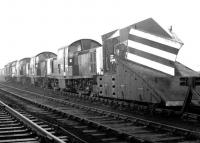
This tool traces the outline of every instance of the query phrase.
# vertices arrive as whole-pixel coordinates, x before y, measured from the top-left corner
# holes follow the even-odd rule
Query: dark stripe
[[[131,47],[128,47],[128,52],[129,52],[135,55],[148,59],[159,63],[170,67],[174,68],[174,61],[169,60],[155,55],[145,52],[135,49]]]
[[[177,49],[173,47],[159,43],[145,38],[139,37],[135,35],[129,34],[129,38],[128,36],[129,40],[130,40],[143,44],[156,48],[170,53],[175,54],[177,55],[179,50],[180,49]]]

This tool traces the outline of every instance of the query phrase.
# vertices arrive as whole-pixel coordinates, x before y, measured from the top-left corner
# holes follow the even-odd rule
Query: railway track
[[[147,115],[147,114],[159,117],[164,117],[164,118],[173,116],[174,117],[183,118],[181,119],[188,122],[200,122],[200,114],[197,114],[200,112],[200,108],[198,107],[193,107],[187,112],[183,113],[182,117],[181,117],[180,113],[181,109],[180,107],[172,108],[166,108],[158,107],[155,105],[148,105],[137,103],[130,102],[118,100],[108,99],[110,98],[93,97],[75,93],[65,92],[53,92],[52,90],[48,89],[44,89],[33,86],[32,87],[26,86],[25,85],[25,89],[34,92],[41,94],[47,95],[51,97],[55,97],[55,95],[60,99],[65,100],[69,100],[75,103],[80,102],[87,105],[89,104],[99,108],[100,107],[101,109],[104,105],[106,107],[102,109],[105,109],[109,107],[110,107],[111,111],[115,111],[120,112],[118,111],[123,111],[123,113],[132,113],[141,115],[143,114]],[[20,85],[16,85],[21,89],[22,88]],[[14,86],[16,86],[15,83]]]
[[[83,135],[87,135],[89,138],[99,142],[180,142],[184,143],[188,142],[192,142],[196,143],[200,141],[200,133],[198,132],[172,126],[138,118],[121,114],[108,111],[96,108],[73,103],[50,97],[40,95],[35,93],[22,91],[22,90],[11,89],[7,87],[4,87],[4,92],[7,93],[7,96],[14,96],[23,101],[33,105],[33,104],[39,108],[42,108],[42,111],[46,113],[49,117],[54,117],[58,125],[62,125],[70,128],[76,132]]]
[[[26,113],[22,111],[17,111],[13,109],[1,101],[0,102],[0,143],[22,142],[25,143],[51,143],[49,142],[56,143],[61,143],[68,142],[68,137],[66,136],[62,136],[58,134],[56,134],[56,130],[51,127],[43,122]],[[58,135],[58,137],[56,136],[54,135]]]
[[[103,106],[101,105],[109,106],[113,109],[118,111],[120,110],[124,111],[128,113],[129,112],[137,114],[150,114],[167,117],[168,116],[180,116],[181,107],[168,108],[164,107],[160,107],[155,104],[147,104],[135,102],[126,101],[122,100],[106,98],[94,96],[89,96],[81,94],[59,91],[54,92],[52,89],[46,89],[34,86],[25,85],[21,86],[21,85],[12,84],[10,85],[18,88],[23,89],[41,94],[45,94],[49,96],[53,97],[56,95],[59,99],[68,100],[75,102],[80,102],[88,104],[88,103],[92,105],[92,103],[95,107],[97,104]],[[198,114],[200,111],[200,107],[196,106],[191,106],[189,110],[183,114],[182,118],[189,121],[189,120],[197,122],[200,122],[200,115]]]

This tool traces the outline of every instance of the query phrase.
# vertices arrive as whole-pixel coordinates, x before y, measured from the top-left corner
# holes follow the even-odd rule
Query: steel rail
[[[160,123],[152,121],[139,118],[127,115],[126,115],[119,113],[114,112],[101,109],[97,108],[84,105],[79,105],[81,104],[73,103],[68,101],[60,100],[62,99],[57,99],[52,97],[44,96],[40,94],[29,91],[23,90],[13,87],[7,86],[9,87],[17,90],[22,91],[29,93],[34,94],[43,98],[47,98],[47,99],[60,102],[66,104],[73,106],[79,107],[80,109],[80,107],[86,109],[90,109],[92,111],[97,111],[103,113],[108,114],[114,117],[117,117],[123,119],[135,121],[139,121],[143,123],[148,123],[152,125],[159,125],[159,127],[164,127],[168,129],[173,129],[174,131],[175,127],[173,126],[172,126],[165,124]],[[197,132],[181,128],[177,127],[176,126],[176,130],[182,131],[186,132],[191,133],[200,139],[200,132]],[[18,95],[12,92],[12,94],[13,94],[17,96],[18,96]],[[4,90],[5,92],[7,91],[5,90]]]
[[[53,135],[39,126],[37,124],[30,120],[26,117],[21,114],[7,105],[1,101],[0,100],[0,105],[3,107],[9,112],[13,115],[17,117],[19,119],[25,124],[37,133],[42,136],[46,138],[50,141],[54,142],[55,143],[65,143],[64,141]]]
[[[102,113],[107,114],[111,116],[116,117],[127,120],[132,121],[138,121],[143,124],[146,125],[153,125],[151,126],[156,125],[160,127],[158,128],[164,127],[164,130],[171,131],[175,131],[187,133],[187,134],[192,135],[198,138],[199,140],[200,136],[200,133],[198,132],[193,131],[185,129],[172,126],[168,125],[155,122],[147,120],[146,120],[139,118],[126,115],[122,114],[109,111],[107,111],[100,109],[92,107],[92,108],[88,106],[78,104],[69,102],[68,101],[64,101],[59,99],[56,99],[51,97],[43,96],[39,94],[32,92],[28,91],[15,88],[16,89],[20,91],[22,91],[34,94],[34,95],[38,95],[40,97],[45,98],[56,101],[73,106],[75,106],[79,108],[83,108],[88,110],[89,108],[92,111],[97,111]],[[17,96],[20,96],[16,94],[17,93],[11,93]],[[6,92],[8,92],[7,90]]]

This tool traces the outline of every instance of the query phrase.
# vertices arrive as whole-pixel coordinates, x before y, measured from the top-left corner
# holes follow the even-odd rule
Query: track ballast
[[[97,137],[97,141],[99,139],[103,142],[122,142],[120,141],[131,142],[135,141],[142,142],[184,142],[189,141],[198,142],[199,140],[198,135],[199,137],[199,132],[196,132],[163,124],[130,116],[125,115],[99,109],[93,107],[85,106],[49,97],[29,92],[22,93],[26,91],[18,91],[12,89],[12,92],[15,92],[14,95],[22,99],[18,94],[20,93],[24,101],[31,103],[32,101],[36,102],[34,104],[41,107],[54,114],[53,117],[57,116],[56,120],[61,120],[64,122],[70,123],[67,121],[70,120],[72,124],[71,125],[72,128],[77,128],[83,133],[85,133],[93,137]],[[8,93],[8,86],[6,89]]]

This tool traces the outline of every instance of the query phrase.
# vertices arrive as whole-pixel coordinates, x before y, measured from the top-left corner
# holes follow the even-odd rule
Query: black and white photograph
[[[200,143],[200,46],[199,42],[200,24],[200,1],[195,0],[89,0],[0,0],[0,143]]]

